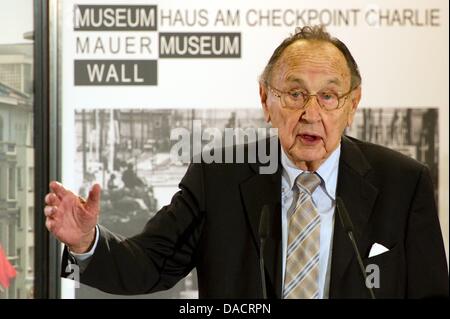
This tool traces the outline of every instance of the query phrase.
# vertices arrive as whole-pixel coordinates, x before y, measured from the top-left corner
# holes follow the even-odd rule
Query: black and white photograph
[[[438,108],[425,108],[421,109],[413,108],[360,108],[356,113],[352,126],[346,130],[345,134],[352,136],[358,139],[376,144],[382,145],[411,157],[427,165],[430,170],[432,179],[435,186],[435,193],[437,198],[439,179],[438,181],[439,157],[439,141]]]

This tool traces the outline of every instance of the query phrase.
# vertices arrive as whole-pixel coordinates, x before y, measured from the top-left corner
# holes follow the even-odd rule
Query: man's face
[[[287,155],[296,166],[304,170],[315,171],[338,146],[345,127],[351,124],[360,98],[360,87],[352,91],[345,100],[345,104],[338,109],[330,111],[321,108],[315,96],[310,98],[305,108],[301,109],[292,109],[284,108],[280,98],[275,95],[263,84],[260,88],[260,96],[266,120],[271,122],[273,127],[278,128],[279,138],[282,146]],[[283,92],[298,91],[313,94],[320,92],[336,92],[339,96],[351,90],[351,75],[344,56],[335,46],[327,42],[299,40],[287,47],[274,67],[269,82],[270,86]]]

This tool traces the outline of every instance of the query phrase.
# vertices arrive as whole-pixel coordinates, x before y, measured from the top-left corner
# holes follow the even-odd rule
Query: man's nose
[[[321,106],[319,105],[317,95],[311,95],[304,107],[304,111],[301,118],[309,122],[314,122],[320,120],[321,118],[320,114],[321,110]]]

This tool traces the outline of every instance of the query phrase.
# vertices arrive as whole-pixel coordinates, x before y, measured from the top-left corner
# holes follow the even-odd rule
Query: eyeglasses
[[[352,92],[354,88],[352,88],[347,92],[341,95],[339,95],[336,93],[328,91],[321,91],[316,94],[308,94],[301,91],[295,90],[284,92],[273,87],[268,85],[269,90],[271,91],[273,95],[280,98],[281,104],[283,108],[298,110],[299,109],[304,109],[313,95],[316,99],[320,107],[328,111],[336,110],[344,105],[348,95]]]

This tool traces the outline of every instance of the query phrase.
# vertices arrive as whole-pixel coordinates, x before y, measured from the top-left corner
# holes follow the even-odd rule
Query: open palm
[[[95,235],[95,229],[100,211],[100,186],[97,184],[93,186],[86,201],[65,188],[60,184],[56,182],[51,182],[50,187],[52,192],[48,193],[45,199],[47,205],[45,208],[46,222],[46,226],[51,233],[60,241],[68,245],[70,249],[76,252],[86,250],[90,245]]]

